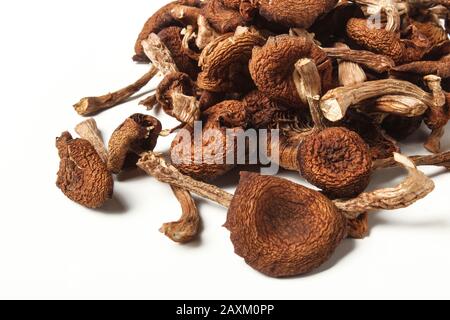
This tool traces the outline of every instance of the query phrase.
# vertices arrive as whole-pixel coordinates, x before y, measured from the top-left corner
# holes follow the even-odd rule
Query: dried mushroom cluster
[[[118,91],[103,96],[83,98],[74,108],[82,116],[92,115],[125,102],[158,75],[163,77],[155,92],[138,104],[149,110],[159,108],[181,123],[178,127],[164,130],[160,121],[149,114],[132,114],[113,133],[106,149],[94,118],[83,122],[75,128],[81,138],[75,139],[66,131],[56,142],[61,160],[57,184],[68,198],[88,208],[100,208],[113,194],[113,175],[136,167],[170,186],[183,211],[179,221],[164,224],[160,231],[175,242],[186,243],[195,239],[200,231],[201,219],[192,193],[228,208],[226,223],[236,253],[255,269],[271,277],[286,277],[309,273],[325,263],[345,238],[365,238],[369,231],[368,213],[374,210],[392,210],[410,206],[433,191],[435,184],[415,166],[430,165],[450,168],[450,152],[441,152],[441,140],[450,117],[450,1],[362,0],[178,0],[163,6],[146,22],[136,42],[133,61],[150,64],[149,71],[134,83]],[[243,172],[234,196],[209,183],[250,161],[250,154],[266,148],[268,159],[287,170],[296,171],[317,190],[273,176]],[[366,192],[373,171],[396,166],[404,167],[409,172],[403,182],[391,188]],[[412,135],[424,124],[431,130],[423,144],[431,155],[409,157],[402,155],[398,142]],[[252,148],[248,142],[244,161],[239,163],[236,146],[237,134],[263,129],[268,133],[266,141]],[[173,138],[169,154],[154,153],[158,139]],[[198,140],[194,133],[200,122],[202,134]],[[259,158],[261,167],[267,164]],[[231,140],[229,132],[236,133]]]

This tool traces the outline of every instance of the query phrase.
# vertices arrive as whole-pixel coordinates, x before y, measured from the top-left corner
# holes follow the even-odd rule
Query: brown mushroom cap
[[[173,104],[172,93],[177,92],[183,94],[187,96],[195,96],[195,84],[192,80],[187,74],[180,72],[174,72],[167,74],[158,86],[156,93],[156,97],[158,102],[162,107],[163,109],[168,115],[173,116],[172,109],[173,111]]]
[[[396,33],[383,29],[371,28],[367,19],[351,18],[347,24],[347,36],[354,41],[360,46],[373,52],[385,55],[393,59],[397,64],[406,63],[419,60],[431,49],[430,42],[422,33],[418,32],[417,28],[412,26],[409,31],[409,39],[404,40],[400,39],[400,35]]]
[[[187,128],[180,131],[172,142],[171,149],[171,156],[173,164],[179,171],[195,179],[205,181],[212,181],[223,175],[235,167],[235,163],[227,164],[227,158],[231,153],[236,157],[236,145],[234,140],[227,138],[226,129],[237,130],[241,130],[241,126],[245,124],[246,119],[244,107],[243,103],[239,101],[224,101],[208,109],[204,114],[205,120],[203,128],[201,146],[195,146],[194,132],[193,128]],[[207,130],[215,130],[208,132],[212,134],[206,134]],[[200,161],[196,161],[201,154]]]
[[[73,139],[69,132],[64,132],[56,141],[60,159],[60,165],[56,184],[67,197],[76,202],[88,208],[100,208],[113,194],[113,179],[105,164],[97,153],[95,149],[87,140],[81,139]]]
[[[198,86],[202,89],[214,92],[244,92],[250,90],[253,86],[249,72],[248,64],[252,54],[252,49],[256,46],[264,44],[265,39],[256,32],[249,30],[244,30],[243,32],[234,35],[214,44],[209,48],[205,49],[200,59],[202,67],[202,71],[198,77]]]
[[[128,157],[132,157],[133,160],[137,160],[135,155],[146,151],[152,151],[156,146],[159,135],[162,130],[162,126],[158,119],[144,114],[134,114],[128,118],[115,130],[110,139],[109,146],[108,169],[114,173],[120,173],[125,167],[127,163]],[[132,165],[135,165],[137,161],[135,161]]]
[[[163,44],[168,48],[175,63],[179,70],[189,75],[191,78],[196,79],[197,75],[200,70],[195,61],[188,56],[183,48],[181,31],[182,33],[182,28],[174,26],[163,29],[157,34]]]
[[[243,100],[248,118],[249,125],[256,129],[263,129],[268,128],[270,124],[272,124],[276,115],[281,112],[285,112],[289,109],[277,102],[272,100],[260,91],[255,90],[245,96]]]
[[[300,171],[306,180],[324,191],[324,193],[333,198],[351,198],[359,194],[365,190],[369,183],[370,177],[372,170],[372,158],[369,148],[362,138],[356,133],[345,128],[339,127],[334,128],[328,128],[316,134],[312,134],[305,138],[299,149],[298,158]]]
[[[174,1],[166,5],[161,8],[148,19],[139,35],[135,45],[135,51],[136,55],[132,59],[138,62],[148,62],[149,60],[145,54],[141,42],[147,39],[150,34],[159,32],[163,29],[170,26],[175,25],[181,26],[180,22],[176,21],[171,14],[171,10],[178,5],[178,1]]]
[[[444,29],[440,26],[432,22],[426,22],[412,21],[411,23],[430,41],[432,47],[438,46],[439,45],[446,41],[448,41],[448,35],[445,29]]]
[[[238,26],[245,26],[247,22],[245,18],[241,15],[237,9],[230,8],[230,6],[226,6],[222,0],[209,0],[202,9],[202,13],[208,21],[213,28],[219,33],[224,34],[230,32],[234,32]],[[226,4],[229,5],[229,3]]]
[[[338,0],[260,0],[260,14],[268,20],[289,27],[309,28],[316,20],[320,16],[332,10],[338,2]]]
[[[406,139],[419,129],[423,122],[424,116],[410,117],[403,117],[395,115],[388,115],[384,120],[381,127],[385,130],[388,135],[399,141]]]
[[[262,273],[272,277],[286,277],[299,275],[311,272],[327,261],[346,235],[346,219],[337,209],[332,202],[320,193],[286,180],[270,176],[262,176],[253,173],[243,172],[240,182],[228,212],[226,227],[231,233],[231,240],[234,246],[236,254],[244,258],[247,264]]]
[[[258,47],[254,49],[249,67],[251,75],[258,89],[272,99],[283,103],[292,108],[307,107],[307,101],[302,101],[299,95],[294,82],[293,77],[295,69],[294,65],[302,58],[311,58],[316,64],[322,79],[322,84],[325,91],[329,89],[332,77],[332,65],[325,52],[317,46],[309,39],[305,37],[296,37],[285,35],[269,38],[264,47]]]

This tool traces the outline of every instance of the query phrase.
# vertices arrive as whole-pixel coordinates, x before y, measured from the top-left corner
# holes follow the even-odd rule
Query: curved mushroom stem
[[[108,154],[100,132],[97,126],[95,119],[91,118],[78,124],[75,128],[76,133],[82,138],[90,142],[93,146],[105,164],[108,160]]]
[[[355,219],[361,214],[369,211],[381,209],[388,210],[400,209],[408,206],[423,198],[433,191],[435,187],[433,181],[417,169],[413,162],[406,157],[396,153],[393,158],[401,165],[408,170],[409,174],[407,178],[400,184],[393,188],[382,189],[371,192],[364,193],[354,199],[348,200],[337,200],[333,201],[337,208],[342,211],[345,216],[349,219]]]
[[[339,59],[346,61],[353,62],[363,66],[377,73],[384,73],[389,71],[395,67],[395,62],[390,58],[386,56],[374,53],[370,51],[358,50],[354,50],[343,48],[323,48],[329,57]]]
[[[185,189],[200,196],[210,200],[228,208],[230,206],[233,195],[215,186],[195,180],[182,174],[173,166],[167,163],[161,154],[150,152],[142,155],[142,156],[138,163],[138,167],[140,168],[149,175],[154,177],[161,182]]]
[[[180,204],[182,209],[182,215],[179,221],[166,223],[161,227],[160,232],[164,234],[169,238],[175,242],[185,244],[195,239],[199,232],[201,221],[197,206],[190,193],[184,189],[172,186],[171,187],[173,192]]]
[[[445,152],[437,154],[432,155],[420,156],[415,156],[409,157],[412,162],[417,166],[440,166],[444,167],[450,171],[450,150],[449,152]],[[373,168],[376,169],[396,167],[400,165],[393,156],[392,158],[384,159],[375,161]]]
[[[316,65],[311,59],[307,58],[302,58],[295,64],[295,68],[299,76],[299,77],[294,76],[294,81],[300,96],[304,96],[308,102],[312,118],[315,125],[315,129],[320,130],[325,128],[323,121],[323,117],[322,112],[320,108],[320,97],[322,93],[321,76],[320,78],[319,72]]]
[[[153,65],[149,71],[137,81],[135,83],[117,91],[112,93],[97,97],[88,97],[81,99],[79,103],[75,104],[74,107],[77,113],[82,116],[88,116],[113,107],[123,103],[134,94],[138,92],[154,78],[158,72],[158,69]]]
[[[354,62],[342,60],[338,60],[338,64],[339,82],[341,86],[348,86],[360,83],[367,81],[367,76],[365,72],[360,65]],[[346,44],[342,43],[336,43],[334,47],[346,49],[350,49]]]
[[[392,79],[371,81],[346,87],[341,87],[331,90],[322,97],[320,104],[322,112],[327,119],[334,122],[338,121],[345,117],[346,112],[350,106],[357,105],[363,101],[387,95],[406,95],[417,99],[423,102],[430,108],[442,108],[443,104],[440,94],[436,96],[434,91],[431,95],[410,82]]]

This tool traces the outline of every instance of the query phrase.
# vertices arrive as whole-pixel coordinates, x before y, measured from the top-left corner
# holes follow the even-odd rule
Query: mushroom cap
[[[253,47],[264,44],[265,39],[256,32],[247,29],[245,32],[238,33],[219,42],[215,42],[204,50],[200,59],[202,68],[202,72],[198,75],[198,86],[202,89],[214,92],[238,92],[247,91],[254,87],[250,75],[248,66],[252,53]]]
[[[157,87],[156,96],[158,102],[169,116],[173,116],[173,104],[172,93],[177,92],[183,94],[187,96],[195,96],[195,90],[196,92],[195,84],[190,77],[186,73],[178,72],[173,72],[168,74],[167,74]]]
[[[375,53],[386,55],[391,58],[397,63],[402,62],[405,52],[405,48],[400,39],[399,34],[383,29],[370,28],[368,20],[357,18],[352,18],[347,23],[347,36],[354,41],[360,46]]]
[[[56,145],[59,153],[60,161],[60,165],[56,184],[68,198],[88,208],[100,208],[113,194],[113,179],[111,174],[93,146],[87,140],[81,139],[73,139],[69,132],[64,132],[56,141]]]
[[[236,144],[234,140],[229,138],[226,131],[227,128],[234,132],[241,130],[246,123],[245,109],[243,103],[239,101],[229,100],[220,103],[208,109],[204,114],[205,119],[201,138],[201,146],[195,146],[194,129],[189,127],[185,129],[180,130],[171,145],[171,156],[173,164],[179,171],[195,179],[205,181],[212,181],[223,175],[235,167],[236,161],[232,163],[227,162],[228,158],[236,159]]]
[[[152,151],[156,146],[159,135],[162,130],[162,126],[158,119],[148,115],[140,114],[134,114],[128,118],[115,130],[110,139],[109,146],[108,169],[114,173],[120,173],[126,166],[129,158],[130,161],[137,160],[133,155],[148,151]],[[132,165],[136,165],[135,161]]]
[[[280,102],[292,108],[307,107],[307,100],[303,101],[299,95],[293,77],[296,63],[302,58],[311,58],[316,64],[322,79],[322,84],[324,91],[328,90],[332,81],[332,64],[323,50],[317,46],[309,39],[305,37],[297,37],[285,35],[280,35],[269,39],[263,47],[254,48],[249,67],[252,78],[259,90],[272,99]]]
[[[329,259],[337,247],[346,236],[346,219],[337,209],[331,201],[320,193],[286,180],[270,176],[263,176],[253,173],[243,172],[237,189],[228,212],[226,227],[231,233],[231,240],[234,246],[236,254],[244,258],[247,264],[258,271],[272,277],[289,277],[309,273],[320,266]]]
[[[396,115],[389,115],[383,120],[382,127],[386,132],[389,136],[393,137],[395,140],[399,141],[404,140],[410,136],[420,128],[423,122],[424,116],[410,117],[403,117]]]
[[[363,192],[368,186],[372,170],[372,158],[369,148],[362,138],[356,133],[345,128],[339,127],[328,128],[315,134],[314,133],[305,138],[299,149],[298,156],[300,171],[306,180],[317,187],[321,189],[329,196],[335,198],[351,198]]]
[[[448,35],[445,29],[433,22],[429,21],[427,22],[411,21],[412,25],[414,25],[419,31],[421,33],[430,41],[432,47],[438,46],[439,45],[446,41],[448,41]]]
[[[175,26],[165,28],[158,33],[158,36],[163,44],[167,47],[170,52],[173,59],[178,69],[182,72],[188,74],[191,78],[196,79],[197,75],[200,70],[195,61],[188,56],[183,48],[181,31],[182,33],[182,28]]]
[[[260,0],[260,14],[267,20],[289,27],[309,28],[316,20],[320,16],[332,10],[338,2],[338,0]]]
[[[286,112],[288,109],[280,103],[272,100],[259,90],[254,90],[248,94],[244,97],[243,101],[245,105],[246,112],[248,119],[249,125],[256,129],[263,129],[268,128],[270,124],[272,124],[276,115],[281,112]]]
[[[238,9],[231,8],[226,6],[222,0],[209,0],[202,9],[202,14],[208,21],[213,28],[219,33],[224,34],[230,32],[234,32],[238,26],[245,26],[247,22],[245,18],[241,15]]]
[[[174,1],[162,7],[149,18],[142,29],[139,35],[135,45],[135,51],[136,55],[132,59],[138,62],[150,62],[145,53],[142,46],[142,41],[147,39],[150,34],[159,32],[163,29],[170,26],[176,25],[181,27],[181,23],[174,19],[171,14],[171,10],[178,5],[178,1]]]

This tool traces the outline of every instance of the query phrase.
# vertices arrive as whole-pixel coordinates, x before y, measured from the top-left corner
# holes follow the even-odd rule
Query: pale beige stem
[[[145,53],[155,67],[161,72],[163,76],[173,72],[178,72],[178,69],[174,61],[168,48],[162,42],[160,38],[156,34],[152,33],[147,39],[142,41],[142,45]]]
[[[160,232],[164,234],[169,238],[175,242],[184,244],[193,241],[198,235],[201,223],[201,219],[196,204],[189,191],[177,187],[171,186],[173,193],[179,202],[182,209],[182,215],[179,221],[166,223],[161,227]]]
[[[335,200],[334,203],[338,209],[342,211],[348,219],[355,219],[361,214],[368,211],[381,209],[390,210],[404,208],[409,206],[426,196],[433,191],[435,186],[432,180],[427,177],[415,167],[414,163],[406,157],[399,154],[394,154],[395,160],[405,168],[409,173],[408,177],[400,184],[396,187],[377,190],[376,191],[364,193],[354,199],[348,200]]]
[[[315,129],[320,130],[326,127],[323,122],[323,117],[322,112],[320,108],[320,97],[322,93],[321,78],[318,71],[317,67],[313,61],[309,58],[300,59],[295,65],[295,68],[298,73],[299,77],[294,77],[294,81],[296,84],[297,89],[300,96],[304,96],[310,107],[310,111],[312,116],[313,121],[315,125]]]
[[[97,125],[96,121],[92,118],[89,119],[78,124],[75,128],[76,133],[82,138],[90,142],[93,146],[102,160],[107,164],[108,158],[108,154],[100,132]]]
[[[338,64],[339,82],[341,86],[348,86],[360,83],[367,81],[367,76],[365,72],[360,65],[354,62],[338,59]],[[336,43],[335,48],[350,49],[346,44],[342,43]]]
[[[153,79],[159,70],[153,66],[152,66],[149,72],[148,72],[138,80],[138,81],[131,85],[112,93],[109,93],[103,96],[95,97],[88,97],[81,99],[79,103],[75,104],[74,107],[77,113],[82,116],[88,116],[113,107],[123,103],[127,101],[130,97],[139,91]]]
[[[198,26],[196,42],[196,46],[200,49],[202,50],[205,48],[216,39],[221,35],[215,31],[204,16],[200,15],[197,22]]]
[[[329,57],[339,59],[346,61],[353,62],[363,66],[375,72],[380,73],[384,73],[390,70],[395,66],[395,62],[390,58],[386,56],[373,53],[369,51],[359,50],[353,50],[341,48],[325,48],[323,49]]]
[[[138,167],[161,182],[185,189],[202,197],[217,203],[227,208],[230,206],[233,196],[233,195],[215,186],[195,180],[182,174],[173,166],[167,163],[161,154],[157,154],[150,151],[149,153],[143,154],[138,163]]]
[[[183,29],[182,33],[183,35],[182,46],[184,53],[192,59],[196,61],[198,61],[200,56],[200,54],[196,52],[193,51],[190,47],[190,41],[196,37],[195,32],[193,26],[190,25]]]
[[[450,171],[450,152],[445,152],[441,153],[432,155],[416,156],[409,157],[412,162],[417,166],[440,166],[444,167]],[[400,165],[393,157],[391,158],[378,160],[374,162],[373,169],[388,168],[393,167],[397,167]]]
[[[381,112],[400,116],[407,117],[415,117],[420,116],[426,113],[428,109],[427,105],[421,101],[413,97],[408,96],[396,95],[387,95],[377,98],[373,103],[371,102],[369,103],[375,112]]]
[[[412,83],[406,81],[391,79],[384,80],[370,81],[364,83],[346,87],[341,87],[331,90],[322,97],[320,105],[325,118],[334,122],[341,120],[345,115],[350,106],[354,106],[364,101],[386,95],[406,95],[418,99],[429,107],[435,106],[436,102],[433,95],[426,92]]]

